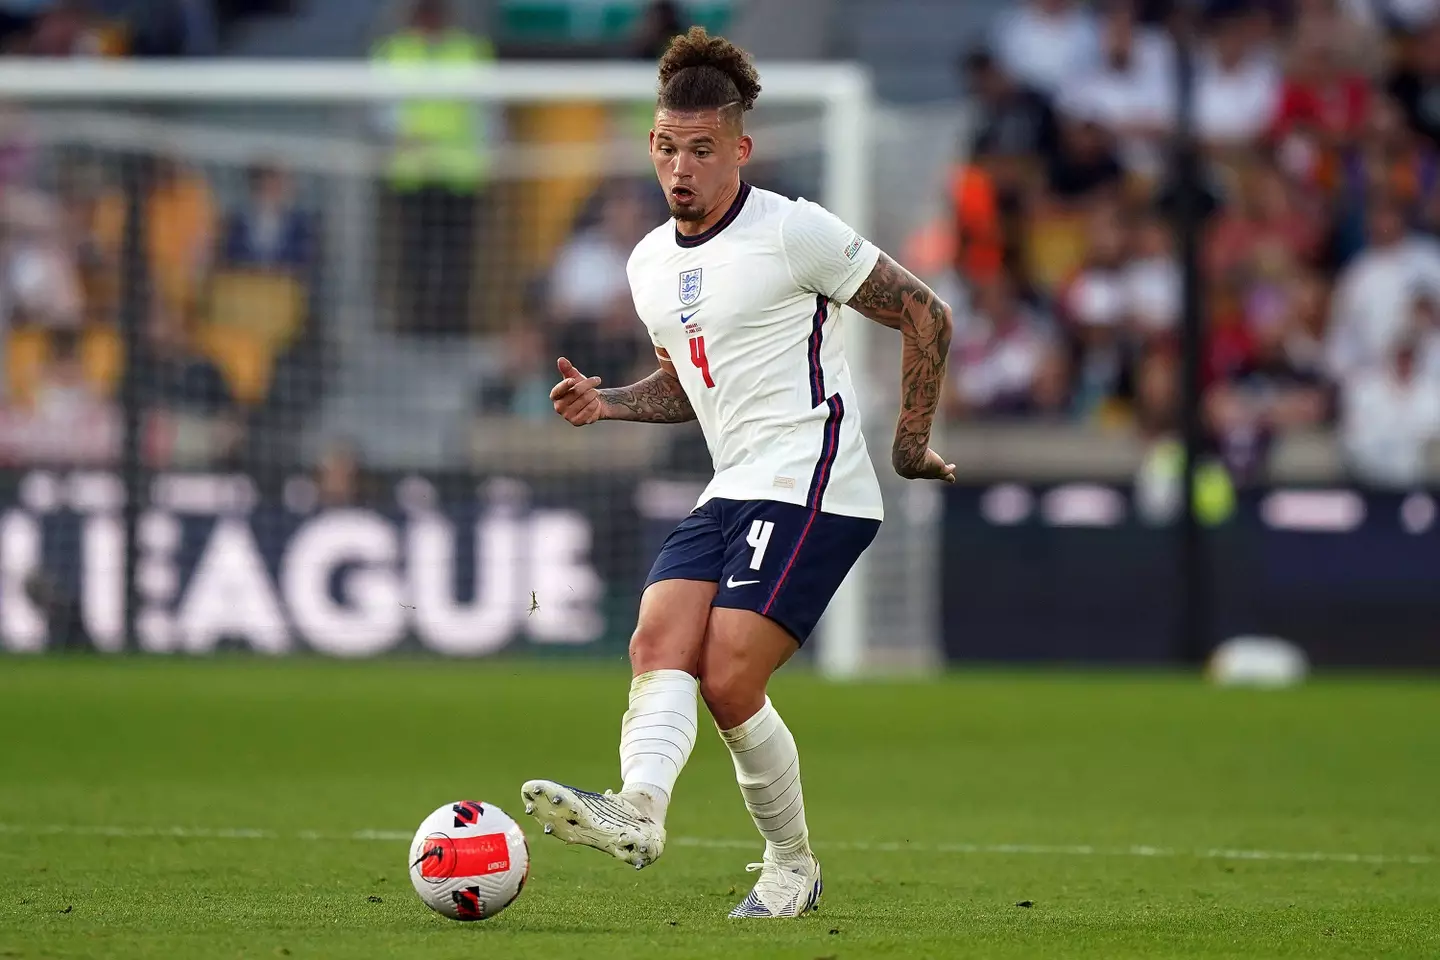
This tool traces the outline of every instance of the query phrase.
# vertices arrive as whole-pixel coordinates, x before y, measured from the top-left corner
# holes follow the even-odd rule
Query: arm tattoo
[[[874,321],[900,331],[903,337],[901,410],[892,451],[892,464],[901,477],[913,477],[924,462],[929,445],[931,428],[945,374],[952,329],[950,308],[923,283],[883,253],[872,272],[849,302],[850,306]]]
[[[602,402],[608,405],[607,419],[660,423],[679,423],[694,420],[696,415],[677,377],[666,369],[659,369],[641,381],[625,387],[602,389],[597,391]]]

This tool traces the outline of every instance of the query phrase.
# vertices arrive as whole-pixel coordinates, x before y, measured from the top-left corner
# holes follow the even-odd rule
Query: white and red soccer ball
[[[497,807],[473,801],[462,801],[441,807],[423,821],[412,840],[409,856],[409,874],[416,892],[429,907],[447,917],[462,921],[483,920],[500,912],[518,897],[528,877],[529,859],[527,842],[517,822]]]

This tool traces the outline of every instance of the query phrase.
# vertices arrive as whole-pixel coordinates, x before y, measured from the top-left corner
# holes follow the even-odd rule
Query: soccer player
[[[660,369],[639,383],[606,390],[562,357],[552,399],[557,412],[577,427],[608,419],[668,423],[699,420],[716,470],[694,511],[669,535],[649,575],[629,649],[633,677],[620,740],[622,790],[598,794],[549,780],[531,780],[521,788],[526,810],[563,841],[591,845],[641,869],[663,854],[667,806],[697,736],[697,689],[732,756],[743,799],[766,845],[756,884],[731,917],[797,917],[814,908],[822,890],[820,866],[808,843],[796,742],[765,693],[768,680],[807,638],[849,570],[875,537],[882,518],[881,491],[864,441],[840,324],[841,303],[902,334],[902,396],[891,461],[900,477],[954,482],[954,467],[928,447],[951,335],[951,311],[932,291],[821,206],[753,188],[739,176],[753,150],[742,121],[761,89],[749,56],[727,41],[696,28],[672,41],[659,66],[660,91],[649,150],[674,219],[640,240],[626,266],[636,309],[651,334]]]

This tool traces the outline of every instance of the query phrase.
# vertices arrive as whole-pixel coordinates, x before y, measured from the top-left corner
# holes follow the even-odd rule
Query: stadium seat
[[[236,326],[212,322],[199,327],[196,332],[196,345],[203,354],[214,362],[226,380],[237,402],[246,405],[256,404],[263,400],[270,385],[276,353],[274,345],[267,337],[255,331]]]
[[[1086,246],[1085,224],[1082,218],[1060,215],[1037,219],[1031,226],[1025,238],[1025,257],[1029,275],[1038,286],[1046,290],[1053,290],[1078,268],[1085,254]]]
[[[48,334],[41,328],[20,328],[9,331],[5,353],[6,373],[10,401],[20,405],[28,405],[33,399],[40,375],[49,353]]]
[[[307,294],[304,285],[292,276],[277,272],[249,270],[227,270],[216,273],[211,284],[209,319],[210,325],[247,331],[265,340],[272,352],[286,346],[297,336],[305,321]]]
[[[112,324],[88,326],[83,332],[80,346],[81,360],[88,381],[98,387],[104,396],[113,396],[118,389],[124,362],[124,348],[118,331]]]
[[[43,369],[50,356],[51,347],[48,331],[38,328],[23,328],[9,332],[6,350],[6,381],[10,386],[10,400],[22,405],[32,402]],[[118,387],[123,367],[123,346],[116,328],[108,325],[87,326],[81,333],[80,356],[86,378],[106,396],[112,396]]]

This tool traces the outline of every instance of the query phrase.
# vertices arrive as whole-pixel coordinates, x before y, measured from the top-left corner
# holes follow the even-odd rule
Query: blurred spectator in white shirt
[[[61,331],[51,337],[50,354],[38,381],[33,402],[33,411],[36,418],[57,429],[58,433],[66,433],[88,414],[104,404],[95,386],[87,379],[80,357],[78,334],[72,331]]]
[[[1405,488],[1422,482],[1425,471],[1428,445],[1440,438],[1440,384],[1421,375],[1417,362],[1420,338],[1408,332],[1398,340],[1387,365],[1360,372],[1345,383],[1341,433],[1342,445],[1353,472],[1365,482],[1392,488]]]
[[[1210,47],[1197,65],[1193,106],[1196,130],[1202,142],[1214,149],[1253,143],[1272,126],[1279,106],[1282,83],[1281,73],[1273,57],[1256,43],[1255,31],[1247,13],[1229,10],[1217,17],[1212,27]]]
[[[977,417],[1055,413],[1062,409],[1067,393],[1064,367],[1052,325],[1015,297],[1012,282],[1005,275],[976,287],[970,309],[959,318],[951,350],[951,372],[947,406],[952,416]]]
[[[1367,221],[1369,245],[1349,263],[1339,278],[1332,302],[1327,348],[1327,360],[1331,375],[1339,381],[1353,376],[1365,368],[1383,365],[1393,352],[1395,343],[1410,326],[1416,297],[1440,296],[1440,242],[1408,231],[1402,210],[1394,200],[1379,199],[1372,205]]]
[[[1180,266],[1174,255],[1170,226],[1157,214],[1145,218],[1137,225],[1131,258],[1124,271],[1125,296],[1131,321],[1138,336],[1144,340],[1166,335],[1174,331],[1178,323],[1182,306],[1183,285]]]
[[[1107,205],[1097,208],[1090,216],[1088,226],[1088,247],[1083,264],[1060,290],[1057,299],[1057,309],[1074,344],[1078,359],[1075,372],[1076,408],[1082,417],[1097,411],[1107,398],[1114,396],[1124,373],[1130,332],[1131,306],[1126,275],[1127,237],[1118,208]]]
[[[79,334],[71,329],[51,334],[48,356],[39,374],[31,402],[25,406],[0,409],[0,455],[23,462],[60,465],[107,462],[118,453],[119,427],[116,412],[86,375],[80,355]]]
[[[1090,72],[1097,59],[1098,37],[1095,21],[1086,9],[1072,0],[1022,0],[1001,16],[996,25],[993,45],[997,59],[1010,75],[1025,85],[1052,97],[1077,76]]]
[[[83,298],[80,280],[58,206],[44,194],[16,189],[8,192],[0,206],[0,225],[3,229],[3,239],[0,243],[0,291],[7,310],[32,324],[52,328],[72,328],[82,321]]]
[[[610,383],[624,380],[633,374],[636,363],[651,352],[643,346],[649,343],[636,319],[627,278],[626,264],[634,246],[652,224],[647,218],[647,208],[636,184],[614,182],[604,189],[596,223],[580,228],[561,250],[549,274],[548,307],[551,321],[557,324],[552,342],[562,356],[585,356],[593,374]]]
[[[625,186],[616,186],[602,201],[597,224],[580,230],[571,237],[558,254],[550,275],[550,307],[557,317],[566,322],[600,321],[612,314],[617,302],[628,302],[630,297],[626,265],[635,244],[645,231],[642,203],[636,191]]]
[[[1057,100],[1060,110],[1071,116],[1092,119],[1110,131],[1118,140],[1121,158],[1128,170],[1151,178],[1159,173],[1161,139],[1169,127],[1174,103],[1173,54],[1168,37],[1137,24],[1128,4],[1117,3],[1107,13],[1101,25],[1100,56],[1093,70],[1067,83]]]
[[[249,171],[249,192],[245,201],[228,217],[223,229],[221,257],[228,265],[286,271],[304,277],[311,266],[315,239],[311,217],[297,201],[292,180],[285,170],[275,166],[261,165]]]

